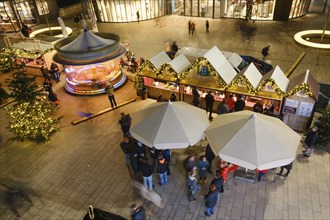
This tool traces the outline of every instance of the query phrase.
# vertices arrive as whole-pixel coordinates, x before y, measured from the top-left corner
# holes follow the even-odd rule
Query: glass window
[[[307,13],[307,5],[309,4],[310,0],[293,0],[292,3],[289,18],[294,18],[302,16]]]
[[[45,0],[37,0],[36,2],[37,8],[39,15],[42,15],[49,14],[49,10],[47,1]]]

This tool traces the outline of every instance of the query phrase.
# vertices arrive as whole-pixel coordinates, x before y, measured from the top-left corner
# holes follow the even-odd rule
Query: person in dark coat
[[[263,113],[263,106],[261,101],[259,101],[253,106],[253,110],[254,112]]]
[[[200,102],[200,97],[199,93],[195,87],[192,89],[193,101],[193,105],[197,107],[198,107],[198,106]]]
[[[133,174],[135,180],[138,181],[139,179],[139,164],[138,155],[134,148],[130,153],[129,160],[130,158],[130,163]]]
[[[314,145],[315,145],[318,132],[317,133],[318,129],[315,125],[307,134],[305,140],[305,144],[307,149],[304,151],[303,152],[305,157],[311,157],[314,151]]]
[[[170,101],[173,102],[177,101],[177,98],[175,94],[173,92],[170,97]]]
[[[229,108],[224,99],[222,102],[220,102],[217,108],[217,113],[218,115],[223,114],[225,114],[229,112]]]
[[[187,173],[193,171],[191,170],[195,170],[195,172],[197,168],[196,166],[195,157],[192,155],[190,155],[186,158],[185,158],[183,162],[184,168]]]
[[[186,185],[188,188],[188,197],[189,201],[194,201],[196,200],[195,196],[201,189],[200,183],[199,185],[196,178],[195,179],[196,173],[196,171],[195,170],[191,170],[193,171],[187,173],[186,181]]]
[[[170,168],[171,153],[171,150],[169,149],[164,150],[162,152],[164,157],[167,162],[168,167],[167,171],[167,175],[169,176],[171,175]]]
[[[220,172],[218,169],[216,172],[215,178],[211,180],[210,187],[213,183],[215,185],[218,192],[218,202],[220,198],[220,193],[223,193],[224,191],[223,185],[224,183],[224,179],[220,176]]]
[[[234,104],[234,111],[243,111],[245,107],[245,101],[240,94],[239,96],[238,94],[238,99]]]
[[[209,119],[211,120],[213,119],[212,114],[213,109],[214,97],[211,93],[211,91],[208,91],[208,93],[205,97],[206,109],[206,113],[210,112],[208,113],[211,113],[209,115]]]
[[[269,51],[270,46],[269,45],[263,48],[261,54],[262,52],[263,57],[262,61],[264,61],[269,54],[270,56]]]
[[[208,160],[209,164],[208,171],[210,173],[212,173],[212,162],[215,157],[215,155],[209,144],[206,147],[205,155],[207,160]]]
[[[293,162],[291,162],[291,163],[284,166],[281,166],[280,171],[280,172],[275,175],[277,175],[281,176],[286,177],[288,176],[293,166]],[[285,168],[287,170],[286,174],[283,175],[283,172]]]
[[[205,196],[205,215],[209,217],[210,216],[214,214],[214,208],[217,202],[218,197],[218,193],[217,189],[215,185],[211,184],[210,187],[209,191]]]
[[[168,166],[167,162],[164,157],[162,153],[160,153],[158,157],[157,169],[157,173],[159,176],[159,184],[163,186],[167,186],[166,185],[168,181],[167,172]]]
[[[153,189],[153,184],[152,180],[153,176],[154,168],[149,162],[147,158],[144,158],[141,165],[141,169],[143,177],[144,185],[150,191],[154,190]]]
[[[119,121],[121,128],[122,131],[125,138],[126,133],[128,133],[130,128],[132,119],[130,115],[128,114],[123,113],[125,112],[121,112],[121,117]]]
[[[60,82],[60,74],[58,66],[55,62],[52,62],[51,67],[52,68],[50,68],[53,75],[54,75],[54,79],[55,79],[57,83]]]
[[[123,142],[120,143],[121,148],[125,155],[125,162],[126,166],[129,166],[129,157],[132,150],[132,148],[130,144],[129,138],[126,136],[125,135]]]
[[[30,33],[30,29],[26,24],[22,23],[21,34],[22,32],[23,36],[29,38]]]
[[[131,216],[132,220],[145,220],[146,218],[146,212],[143,206],[137,206],[136,204],[132,204],[131,207],[132,211]]]

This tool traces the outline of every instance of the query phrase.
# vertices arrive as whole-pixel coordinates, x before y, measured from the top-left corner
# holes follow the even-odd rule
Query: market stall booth
[[[64,65],[65,65],[66,80],[65,89],[70,93],[82,95],[93,95],[103,93],[105,92],[105,86],[108,81],[113,85],[115,89],[123,85],[128,77],[121,71],[119,64],[120,57],[125,51],[125,47],[120,43],[120,39],[118,35],[109,33],[91,33],[86,29],[77,37],[71,37],[65,38],[57,42],[54,46],[57,52],[54,57],[55,61]]]
[[[289,83],[288,87],[288,91],[285,96],[284,106],[282,110],[283,116],[283,121],[290,127],[295,130],[299,131],[303,131],[309,127],[311,123],[313,116],[320,89],[320,85],[313,77],[309,70],[306,70],[305,72],[293,78]]]

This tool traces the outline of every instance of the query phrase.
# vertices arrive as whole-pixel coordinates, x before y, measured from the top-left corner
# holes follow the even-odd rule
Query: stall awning
[[[187,58],[186,59],[185,55],[182,54],[180,55],[173,60],[172,60],[167,64],[171,65],[176,72],[177,73],[181,74],[182,73],[186,70],[188,69],[191,64]]]
[[[154,65],[154,67],[157,69],[159,69],[162,65],[171,61],[170,57],[166,54],[167,53],[163,51],[161,52],[155,56],[148,60]]]
[[[266,74],[262,77],[262,81],[268,80],[269,79],[273,79],[274,81],[281,91],[285,93],[287,91],[288,83],[289,85],[289,80],[285,75],[283,71],[281,70],[279,66],[276,66],[275,68]]]
[[[178,56],[182,54],[185,55],[187,59],[191,62],[192,62],[198,58],[199,57],[203,57],[204,55],[208,50],[209,49],[203,49],[191,47],[182,47],[176,54],[176,56]]]
[[[231,53],[227,58],[229,62],[233,67],[239,71],[239,68],[238,68],[241,63],[243,60],[243,58],[239,55],[236,53]]]
[[[306,70],[304,73],[300,74],[292,79],[290,81],[288,85],[288,90],[287,88],[288,94],[293,95],[298,92],[305,89],[309,89],[310,90],[312,94],[311,95],[316,99],[318,98],[320,90],[320,86],[319,84],[314,78],[310,72],[310,70]],[[304,87],[303,85],[307,86],[309,88]],[[305,92],[307,91],[302,91]]]
[[[234,78],[237,74],[237,73],[229,62],[219,49],[215,46],[207,52],[204,56],[210,63],[218,73],[223,80],[224,80],[226,84],[229,84]]]

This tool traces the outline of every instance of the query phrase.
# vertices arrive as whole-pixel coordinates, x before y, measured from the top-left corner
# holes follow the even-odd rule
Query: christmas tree
[[[29,140],[39,142],[46,142],[50,140],[50,136],[59,130],[58,126],[62,117],[53,118],[51,117],[56,110],[43,93],[37,91],[38,86],[35,80],[35,77],[28,77],[22,69],[13,74],[13,79],[9,80],[9,86],[12,93],[9,95],[17,101],[13,106],[5,108],[8,110],[7,115],[8,120],[7,129],[16,135],[11,139],[19,141]]]
[[[318,133],[315,146],[318,148],[322,148],[329,147],[330,141],[330,137],[329,133],[330,129],[330,107],[328,106],[317,119],[315,122],[315,126],[319,127],[318,128]]]

